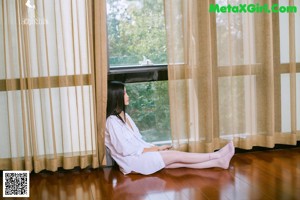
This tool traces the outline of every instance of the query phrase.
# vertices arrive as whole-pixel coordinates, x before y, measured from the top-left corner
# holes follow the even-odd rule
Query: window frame
[[[110,66],[108,63],[108,81],[120,81],[124,83],[136,83],[141,82],[160,81],[164,81],[168,80],[168,65],[156,65],[138,66],[122,67],[110,68]]]

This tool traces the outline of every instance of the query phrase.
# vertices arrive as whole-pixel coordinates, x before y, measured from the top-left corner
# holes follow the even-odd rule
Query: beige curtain
[[[210,152],[221,147],[229,140],[233,140],[236,146],[245,149],[250,149],[254,146],[274,147],[275,143],[295,145],[300,138],[300,38],[300,26],[299,1],[282,1],[218,0],[214,1],[204,0],[165,0],[165,9],[168,44],[168,60],[170,109],[172,136],[174,145],[181,150],[196,152]],[[210,13],[209,9],[211,4],[220,6],[246,4],[248,5],[252,3],[261,5],[266,4],[270,6],[277,3],[283,6],[297,6],[298,13]]]
[[[95,53],[99,53],[99,49],[95,48],[94,42],[106,48],[105,34],[99,34],[95,37],[94,31],[105,30],[105,24],[100,23],[99,13],[105,13],[105,6],[101,5],[99,1],[85,0],[55,0],[51,1],[41,0],[0,0],[0,119],[0,170],[33,170],[37,172],[45,169],[55,171],[60,167],[70,169],[79,166],[83,168],[89,166],[98,167],[104,155],[101,127],[104,123],[106,103],[104,99],[98,100],[101,95],[106,96],[106,85],[107,63],[95,60]],[[96,56],[107,59],[105,50]],[[98,10],[93,9],[97,6]]]

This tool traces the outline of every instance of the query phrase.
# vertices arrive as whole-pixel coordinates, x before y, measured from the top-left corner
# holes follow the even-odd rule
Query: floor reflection
[[[182,169],[165,169],[158,173],[148,176],[133,174],[125,176],[117,176],[108,170],[104,172],[106,181],[112,185],[113,189],[113,199],[151,199],[160,197],[160,199],[181,199],[185,198],[188,199],[193,198],[194,200],[197,196],[203,197],[201,190],[211,191],[214,196],[220,196],[221,188],[226,186],[234,181],[228,170],[223,170],[205,169],[201,170],[181,168]]]
[[[69,200],[67,199],[77,200],[81,200],[85,199],[86,200],[93,199],[92,194],[90,188],[89,178],[88,178],[91,174],[91,170],[85,169],[87,170],[74,169],[74,170],[54,172],[44,171],[36,174],[32,173],[30,176],[30,199],[47,200],[60,199]]]

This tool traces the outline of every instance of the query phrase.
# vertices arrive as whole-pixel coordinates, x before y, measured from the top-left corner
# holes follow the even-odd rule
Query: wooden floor
[[[165,169],[159,172],[149,176],[135,175],[129,175],[125,176],[114,168],[76,170],[53,173],[51,172],[44,172],[36,174],[31,174],[30,193],[30,199],[39,200],[68,200],[117,199],[124,200],[129,199],[136,200],[140,199],[153,200],[165,200],[220,199],[252,200],[259,199],[300,199],[300,148],[244,153],[238,153],[233,157],[229,170],[210,169],[200,170],[180,168],[182,169]]]

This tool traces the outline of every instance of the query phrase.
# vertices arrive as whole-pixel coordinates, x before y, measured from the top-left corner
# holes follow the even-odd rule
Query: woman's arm
[[[150,152],[159,151],[159,147],[157,146],[152,146],[154,147],[144,148],[143,153]]]

